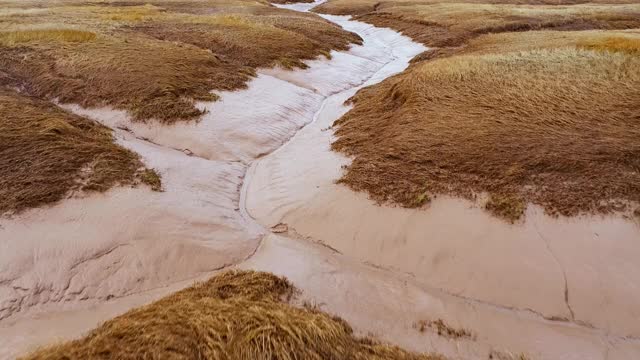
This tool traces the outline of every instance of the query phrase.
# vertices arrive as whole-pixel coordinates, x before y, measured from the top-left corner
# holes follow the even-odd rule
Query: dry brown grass
[[[512,194],[492,194],[485,205],[485,209],[497,216],[513,222],[522,217],[526,209],[526,203],[520,196]]]
[[[541,204],[549,213],[567,215],[628,210],[628,204],[640,201],[640,148],[638,115],[640,111],[640,32],[629,28],[640,28],[640,5],[633,1],[512,0],[392,0],[379,2],[368,0],[331,0],[315,9],[320,12],[355,14],[357,19],[398,30],[436,49],[417,56],[409,70],[376,86],[363,90],[354,97],[355,108],[338,121],[338,139],[332,148],[356,157],[341,181],[357,190],[366,191],[378,202],[395,202],[407,207],[419,207],[428,202],[432,194],[442,193],[474,199],[481,193],[490,193],[484,208],[496,215],[514,221],[522,216],[528,203]]]
[[[194,105],[194,101],[216,99],[212,91],[243,89],[258,67],[282,66],[288,68],[305,66],[302,61],[329,54],[332,49],[347,49],[350,43],[361,41],[358,37],[317,16],[278,9],[262,1],[238,0],[180,1],[164,0],[119,2],[115,1],[93,2],[68,0],[59,2],[5,1],[1,4],[7,8],[0,15],[0,67],[3,71],[4,83],[21,89],[30,95],[46,99],[57,99],[64,103],[78,103],[84,106],[109,106],[130,111],[136,120],[156,119],[165,122],[197,118],[202,113]]]
[[[64,198],[72,191],[104,191],[117,184],[134,184],[138,182],[147,183],[158,190],[161,186],[159,177],[151,170],[143,170],[137,155],[115,144],[110,130],[94,122],[67,112],[48,102],[23,96],[14,91],[0,88],[0,162],[0,215],[56,202]]]
[[[144,41],[136,39],[104,39],[99,42],[76,43],[43,51],[29,47],[0,48],[0,66],[7,72],[7,84],[23,89],[25,93],[44,99],[57,99],[63,103],[78,103],[86,107],[109,105],[116,108],[129,110],[135,119],[155,118],[165,122],[197,117],[202,112],[194,107],[193,100],[215,100],[210,91],[213,86],[223,89],[232,89],[242,87],[250,75],[236,72],[237,68],[226,64],[206,52],[191,46],[180,46],[167,42]]]
[[[543,36],[539,33],[511,35],[522,39],[512,42],[518,51],[512,53],[504,41],[501,53],[486,53],[481,50],[481,38],[474,46],[477,51],[415,64],[406,72],[357,94],[354,99],[355,108],[338,121],[337,139],[332,148],[356,157],[341,181],[355,189],[366,191],[377,201],[393,201],[409,207],[417,206],[415,199],[425,193],[445,193],[474,199],[477,193],[489,192],[492,196],[486,207],[496,214],[512,220],[524,213],[522,202],[540,204],[550,213],[567,215],[624,210],[627,203],[640,201],[640,58],[632,52],[590,50],[576,44],[586,41],[582,33],[560,33],[568,37],[575,34],[574,47],[563,46],[556,48],[550,39],[548,49],[521,50],[528,37]],[[500,35],[488,35],[488,47],[498,43]],[[609,35],[599,33],[596,43]]]
[[[521,354],[516,354],[508,352],[504,352],[500,351],[492,350],[489,354],[488,360],[531,360],[529,357],[524,354],[520,353]]]
[[[429,330],[434,331],[440,336],[453,339],[475,339],[474,335],[468,330],[463,328],[455,328],[451,326],[446,323],[441,319],[435,320],[420,320],[413,325],[417,330],[421,332],[425,332]]]
[[[357,14],[355,18],[378,26],[393,28],[431,47],[453,47],[463,45],[469,40],[482,34],[549,29],[554,30],[625,29],[640,27],[640,5],[632,2],[618,4],[614,1],[601,1],[606,4],[591,3],[587,4],[567,5],[577,3],[573,1],[515,1],[511,0],[497,1],[473,0],[462,1],[446,0],[415,0],[411,1],[395,0],[381,2],[362,0],[353,2],[349,0],[331,0],[315,9],[319,12],[339,14]]]
[[[369,339],[357,338],[347,323],[340,319],[309,308],[299,308],[289,305],[287,301],[294,294],[294,288],[286,279],[277,277],[271,274],[247,271],[235,272],[221,274],[207,281],[169,296],[149,305],[130,311],[103,324],[81,339],[41,349],[22,359],[249,359],[255,360],[292,359],[416,359],[433,360],[442,358],[436,356],[412,354],[395,347],[378,343]]]

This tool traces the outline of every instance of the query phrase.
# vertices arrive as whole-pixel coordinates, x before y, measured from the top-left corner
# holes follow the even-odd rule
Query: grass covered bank
[[[355,158],[341,181],[357,191],[367,191],[375,201],[397,203],[407,207],[420,207],[440,193],[475,199],[482,193],[490,194],[484,206],[495,214],[512,221],[521,217],[529,203],[541,205],[548,213],[570,216],[586,213],[632,212],[640,201],[640,30],[584,30],[638,27],[638,4],[521,5],[506,3],[464,3],[441,1],[383,2],[374,8],[345,7],[345,1],[333,0],[316,10],[338,13],[353,11],[361,20],[398,29],[409,35],[416,35],[404,28],[407,18],[419,25],[417,40],[440,47],[422,54],[406,72],[361,91],[353,98],[354,108],[336,123],[338,139],[332,147]],[[397,15],[405,20],[382,24],[373,18],[393,19]],[[538,26],[520,26],[524,18]],[[427,30],[441,28],[437,34]]]
[[[46,101],[22,95],[12,90],[0,88],[0,214],[16,212],[26,209],[56,202],[62,199],[72,191],[104,191],[115,185],[134,185],[138,183],[146,183],[156,190],[160,190],[161,186],[159,177],[153,170],[145,169],[136,154],[114,143],[111,130],[92,121],[65,111]]]
[[[342,320],[309,307],[295,307],[289,303],[297,290],[285,279],[266,273],[247,271],[221,273],[206,282],[175,293],[147,306],[132,310],[103,324],[81,339],[47,347],[30,354],[22,359],[130,359],[151,358],[174,359],[378,359],[429,360],[443,359],[439,356],[411,354],[396,347],[381,344],[371,339],[355,337],[350,326]]]

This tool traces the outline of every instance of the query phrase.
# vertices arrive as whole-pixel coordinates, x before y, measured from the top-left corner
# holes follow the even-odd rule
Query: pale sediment
[[[412,351],[441,353],[451,359],[488,359],[493,352],[495,359],[519,360],[522,353],[528,359],[569,359],[574,360],[635,359],[640,352],[640,340],[612,336],[601,330],[578,325],[573,323],[549,320],[532,311],[506,308],[448,294],[432,287],[419,284],[415,277],[355,262],[348,256],[339,254],[323,245],[310,243],[304,240],[294,241],[288,238],[273,234],[265,238],[255,255],[239,266],[243,268],[267,271],[286,276],[298,287],[304,290],[303,299],[319,306],[322,310],[340,315],[363,335],[372,335]],[[421,320],[438,320],[442,320],[451,327],[468,331],[472,336],[456,339],[438,335],[436,331],[419,331],[416,325]],[[504,354],[497,358],[496,353]]]
[[[208,160],[249,162],[259,156],[274,150],[282,144],[283,140],[289,138],[300,128],[312,120],[313,115],[322,100],[322,96],[312,91],[260,72],[257,77],[250,82],[248,89],[239,91],[220,92],[221,100],[214,102],[196,104],[199,108],[207,111],[203,117],[196,121],[178,123],[167,125],[152,121],[146,122],[132,122],[125,112],[111,109],[91,110],[72,107],[76,112],[94,119],[113,128],[127,129],[137,136],[159,145],[186,152]]]

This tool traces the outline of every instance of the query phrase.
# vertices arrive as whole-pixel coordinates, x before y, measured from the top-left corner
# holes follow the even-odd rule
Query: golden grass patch
[[[29,9],[15,8],[0,8],[0,17],[4,22],[7,18],[19,16],[23,17],[26,16],[31,16],[44,14],[48,12],[48,9],[43,9],[33,8]]]
[[[295,289],[287,280],[271,274],[251,271],[232,271],[220,274],[205,282],[175,293],[147,306],[132,310],[103,324],[81,339],[47,347],[28,355],[22,359],[141,359],[145,358],[178,359],[253,359],[257,360],[288,359],[373,359],[434,360],[443,358],[437,356],[412,354],[393,346],[384,345],[370,339],[357,338],[348,324],[340,319],[314,309],[294,307],[287,302],[293,296]]]
[[[526,208],[526,204],[522,198],[513,194],[504,195],[500,194],[492,194],[485,205],[485,208],[494,215],[508,220],[514,223],[517,219],[521,218],[524,213]]]
[[[523,213],[524,207],[516,199],[541,205],[551,214],[571,215],[624,210],[628,202],[640,202],[640,129],[638,121],[640,110],[640,58],[626,52],[596,51],[570,47],[514,52],[459,55],[415,64],[407,71],[376,86],[364,89],[354,97],[355,107],[337,122],[337,139],[332,148],[356,157],[341,181],[354,189],[366,191],[377,201],[393,201],[409,207],[416,206],[415,199],[426,192],[451,194],[473,199],[477,193],[487,192],[493,195],[486,207],[496,214],[513,220]]]
[[[502,54],[543,49],[574,48],[580,48],[603,51],[619,51],[633,53],[635,44],[640,40],[640,33],[634,30],[607,30],[563,31],[541,30],[542,31],[511,32],[481,35],[468,41],[464,46],[452,48],[440,48],[428,51],[413,59],[414,64],[421,61],[460,55],[477,55]]]
[[[92,121],[65,111],[46,101],[23,96],[14,91],[0,88],[0,173],[0,215],[56,202],[62,199],[72,191],[104,191],[117,184],[134,184],[138,182],[148,183],[155,188],[161,185],[158,175],[151,183],[147,177],[139,177],[150,169],[141,173],[142,165],[136,154],[119,146],[114,143],[111,130]]]
[[[446,323],[441,319],[435,320],[420,320],[415,323],[414,326],[421,333],[429,331],[434,331],[440,336],[453,339],[475,339],[475,335],[468,330],[463,328],[455,328]]]
[[[142,6],[130,6],[120,7],[116,6],[110,7],[97,6],[89,7],[77,7],[75,11],[89,11],[95,14],[102,20],[106,21],[125,22],[136,22],[153,20],[163,15],[164,11],[162,7],[147,4]],[[59,9],[62,15],[71,9]]]
[[[602,51],[624,52],[626,53],[640,55],[640,36],[634,38],[619,36],[609,36],[604,38],[587,41],[581,43],[578,45],[588,49],[592,49]]]
[[[38,41],[84,42],[93,40],[97,37],[95,33],[88,31],[69,29],[34,29],[32,30],[19,30],[3,32],[0,32],[0,44],[14,45]]]

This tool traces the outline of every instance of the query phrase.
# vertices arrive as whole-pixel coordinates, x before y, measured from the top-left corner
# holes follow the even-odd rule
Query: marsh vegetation
[[[351,100],[356,107],[336,122],[338,139],[332,147],[355,158],[341,181],[354,189],[368,192],[375,201],[397,203],[409,207],[423,206],[425,194],[447,194],[474,199],[485,192],[490,195],[486,208],[494,214],[513,221],[521,217],[528,203],[540,204],[548,213],[570,216],[586,213],[604,213],[633,210],[640,201],[640,56],[640,32],[636,30],[614,30],[640,27],[640,4],[525,5],[505,3],[460,3],[443,1],[383,2],[373,8],[349,8],[344,1],[332,0],[317,10],[341,13],[353,11],[363,21],[400,30],[435,48],[419,56],[407,71],[378,85],[364,89]]]
[[[149,177],[143,175],[154,171],[150,169],[143,169],[143,165],[136,154],[115,144],[111,130],[101,125],[61,109],[47,101],[22,95],[12,89],[0,89],[0,175],[0,214],[19,211],[59,201],[73,191],[103,191],[115,185],[131,185],[139,183],[150,183]],[[160,179],[156,178],[154,187],[161,187]]]

